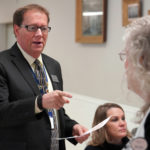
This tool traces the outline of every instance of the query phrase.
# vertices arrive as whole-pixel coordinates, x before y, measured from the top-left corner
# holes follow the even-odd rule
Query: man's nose
[[[40,28],[39,27],[35,33],[35,36],[42,36],[42,32]]]

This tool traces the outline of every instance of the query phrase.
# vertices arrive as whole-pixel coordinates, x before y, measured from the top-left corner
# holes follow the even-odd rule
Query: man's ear
[[[19,28],[20,28],[18,25],[14,24],[13,26],[15,37],[17,37]]]

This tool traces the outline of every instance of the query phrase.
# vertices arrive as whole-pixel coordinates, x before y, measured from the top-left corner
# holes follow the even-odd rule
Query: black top
[[[147,150],[150,150],[150,112],[148,116],[147,115],[147,120],[146,118],[144,129],[145,127],[145,137],[147,141],[148,145],[148,146]]]
[[[126,145],[129,140],[127,137],[123,138],[122,141],[123,143],[120,145],[111,144],[106,141],[101,145],[97,146],[88,145],[85,149],[86,150],[120,150]]]

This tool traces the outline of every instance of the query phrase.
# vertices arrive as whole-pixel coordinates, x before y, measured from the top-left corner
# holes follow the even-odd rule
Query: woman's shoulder
[[[87,150],[105,150],[100,146],[95,146],[89,145],[84,149]]]

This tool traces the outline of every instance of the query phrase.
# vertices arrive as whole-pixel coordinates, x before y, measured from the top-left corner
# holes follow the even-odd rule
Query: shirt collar
[[[20,46],[18,42],[17,41],[17,46],[18,46],[22,54],[25,58],[29,64],[30,65],[32,65],[34,63],[35,59],[35,58],[30,55],[23,50],[21,46]],[[41,53],[40,55],[37,59],[43,64]]]

